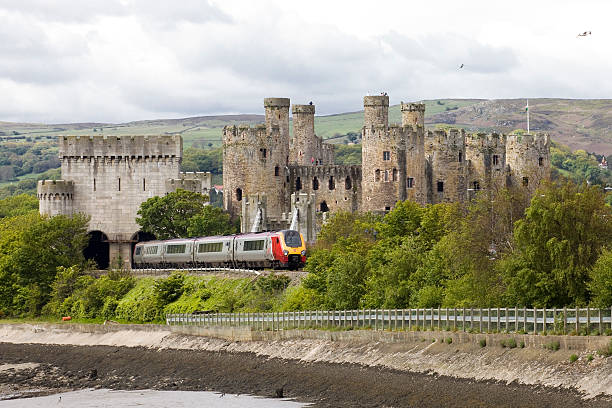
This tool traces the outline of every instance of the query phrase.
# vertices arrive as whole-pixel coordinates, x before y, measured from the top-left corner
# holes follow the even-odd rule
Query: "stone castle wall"
[[[544,134],[538,134],[534,135],[511,135],[507,136],[506,147],[506,161],[510,169],[510,184],[516,187],[521,186],[527,189],[531,195],[542,181],[550,178],[550,139],[548,135]]]
[[[425,155],[427,162],[428,202],[432,204],[446,202],[460,202],[466,200],[466,195],[467,163],[465,159],[465,131],[455,129],[448,132],[442,130],[428,131],[425,134]]]

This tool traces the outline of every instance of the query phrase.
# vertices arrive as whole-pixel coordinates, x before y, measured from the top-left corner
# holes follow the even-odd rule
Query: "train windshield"
[[[300,247],[302,246],[302,242],[300,234],[298,231],[290,230],[288,230],[283,232],[284,234],[284,238],[285,244],[289,247],[295,248]]]

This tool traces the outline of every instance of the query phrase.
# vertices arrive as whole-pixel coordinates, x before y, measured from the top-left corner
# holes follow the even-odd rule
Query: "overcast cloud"
[[[360,110],[363,95],[388,92],[393,102],[435,98],[500,98],[533,97],[612,98],[611,1],[512,1],[500,6],[491,1],[446,1],[406,2],[378,1],[361,5],[355,1],[305,1],[89,0],[0,0],[0,121],[41,122],[119,122],[132,120],[232,113],[261,113],[264,96],[290,97],[294,103],[316,102],[319,115]],[[592,37],[576,38],[581,31],[592,31]]]

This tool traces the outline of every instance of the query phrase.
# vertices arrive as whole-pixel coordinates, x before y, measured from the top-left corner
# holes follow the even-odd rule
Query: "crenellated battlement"
[[[419,112],[424,113],[425,111],[425,104],[423,103],[404,103],[403,100],[400,104],[400,108],[401,112]]]
[[[523,145],[527,147],[531,147],[540,150],[548,150],[550,147],[550,138],[548,134],[540,133],[535,134],[511,134],[506,137],[506,145]]]
[[[464,145],[465,143],[466,132],[462,129],[451,129],[449,130],[437,129],[433,131],[429,130],[425,132],[425,143],[434,143],[440,145],[440,147],[444,146],[455,145]]]
[[[226,126],[223,129],[223,142],[227,144],[239,142],[254,143],[262,143],[267,141],[271,137],[280,137],[280,129],[278,125],[273,125],[271,128],[271,132],[269,134],[265,124],[258,124],[253,126],[242,124],[237,126],[236,125]]]
[[[157,136],[59,136],[59,158],[86,158],[90,157],[103,158],[182,158],[182,139],[180,135],[161,135]]]
[[[303,114],[314,115],[315,113],[315,105],[295,105],[295,103],[292,107],[292,114]]]
[[[39,180],[37,186],[37,195],[39,200],[52,199],[59,197],[66,199],[73,199],[74,189],[74,182],[65,180]]]
[[[290,100],[289,98],[269,97],[268,98],[264,98],[264,107],[267,108],[274,108],[289,107],[290,105]]]
[[[489,148],[494,149],[501,148],[505,148],[506,142],[506,135],[497,133],[479,133],[467,134],[465,140],[466,146],[473,148]]]
[[[382,106],[387,107],[389,106],[389,97],[385,95],[377,95],[373,96],[364,96],[364,107]]]

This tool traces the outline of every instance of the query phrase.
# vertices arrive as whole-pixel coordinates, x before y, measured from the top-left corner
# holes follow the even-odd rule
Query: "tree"
[[[48,299],[58,266],[67,267],[84,264],[83,250],[87,242],[87,225],[90,219],[81,213],[71,217],[65,216],[45,217],[34,212],[19,216],[0,219],[0,308],[16,313],[28,312],[32,314],[38,314],[42,306]]]
[[[596,306],[602,308],[607,308],[612,306],[612,250],[606,250],[599,258],[590,273],[591,282],[588,284],[592,295],[592,303]]]
[[[201,194],[180,189],[176,191],[168,194],[162,197],[157,196],[149,199],[141,204],[136,221],[142,228],[143,231],[153,234],[157,239],[169,239],[189,236],[188,231],[192,217],[201,214],[208,200],[207,196]]]
[[[200,213],[190,218],[187,233],[190,237],[201,236],[226,235],[236,233],[237,231],[237,226],[231,222],[230,215],[220,208],[209,205],[204,207]]]
[[[570,304],[586,304],[590,298],[587,289],[589,278],[589,272],[605,247],[612,243],[612,209],[605,204],[601,188],[584,184],[576,185],[571,182],[560,184],[549,184],[536,191],[524,218],[515,224],[514,235],[515,252],[505,259],[502,266],[505,271],[508,288],[507,296],[510,303],[530,305],[564,306]]]
[[[26,214],[34,211],[35,213],[38,209],[38,202],[37,197],[25,194],[21,194],[17,196],[9,197],[4,199],[0,199],[0,218],[9,217]]]

